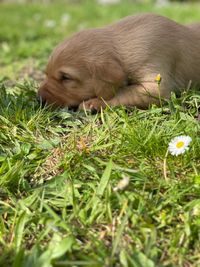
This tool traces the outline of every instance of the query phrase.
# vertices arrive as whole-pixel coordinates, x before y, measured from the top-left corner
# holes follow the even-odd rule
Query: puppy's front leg
[[[162,85],[158,86],[156,82],[148,82],[138,85],[134,85],[126,87],[120,90],[114,97],[109,100],[105,100],[97,98],[94,98],[84,102],[80,104],[79,109],[97,110],[98,111],[102,108],[106,108],[106,105],[111,106],[124,106],[128,107],[135,106],[139,108],[148,108],[151,104],[155,104],[160,105],[160,101],[164,98],[169,98],[170,96],[170,90]]]
[[[160,101],[164,98],[169,98],[170,96],[170,90],[166,87],[162,85],[159,85],[155,82],[146,82],[141,84],[128,86],[117,93],[113,98],[108,101],[107,100],[108,105],[113,106],[117,106],[122,105],[127,107],[136,106],[136,107],[145,109],[149,107],[152,104],[160,105]]]

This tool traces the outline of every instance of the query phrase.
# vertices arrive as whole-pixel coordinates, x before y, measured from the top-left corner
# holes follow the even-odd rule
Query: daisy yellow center
[[[176,148],[178,148],[178,149],[183,147],[184,146],[184,142],[183,141],[179,141],[178,143],[177,141]]]

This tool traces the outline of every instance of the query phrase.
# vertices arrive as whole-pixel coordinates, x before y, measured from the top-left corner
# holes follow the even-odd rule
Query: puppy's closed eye
[[[70,81],[74,79],[67,73],[61,72],[60,75],[60,80],[64,82],[66,81]]]

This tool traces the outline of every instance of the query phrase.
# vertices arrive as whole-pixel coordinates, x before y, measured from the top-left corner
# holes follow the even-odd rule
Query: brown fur
[[[107,104],[113,106],[119,105],[132,106],[136,106],[142,108],[146,108],[153,103],[159,104],[158,97],[159,93],[158,86],[154,79],[159,72],[162,77],[160,88],[160,94],[162,98],[169,98],[172,91],[177,91],[185,89],[190,81],[195,85],[200,83],[200,24],[194,24],[186,26],[177,23],[167,18],[153,14],[144,14],[142,15],[132,16],[125,18],[118,22],[104,28],[83,30],[60,44],[56,47],[50,57],[46,70],[46,78],[40,87],[38,93],[41,98],[48,103],[64,107],[79,106],[79,108],[99,109]]]

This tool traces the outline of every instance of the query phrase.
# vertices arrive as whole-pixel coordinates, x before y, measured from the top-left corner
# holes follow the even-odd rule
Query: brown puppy
[[[185,89],[190,81],[194,84],[200,84],[200,24],[196,24],[185,26],[177,23],[167,18],[153,14],[142,14],[144,15],[131,16],[104,28],[84,30],[76,34],[63,42],[56,47],[50,57],[46,70],[46,78],[40,87],[38,93],[40,98],[47,103],[65,107],[79,106],[80,110],[84,107],[87,109],[99,109],[107,104],[113,106],[121,105],[130,106],[136,106],[142,108],[146,108],[153,103],[159,104],[159,93],[162,98],[169,98],[172,91],[177,91]],[[162,78],[159,91],[155,78],[159,72]]]

